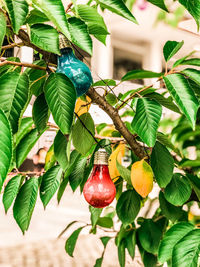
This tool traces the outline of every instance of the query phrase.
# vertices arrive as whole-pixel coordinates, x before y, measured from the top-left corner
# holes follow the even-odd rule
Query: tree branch
[[[16,47],[20,47],[24,45],[24,43],[22,42],[18,43],[13,43],[8,45],[2,46],[2,50],[4,50]]]
[[[71,8],[73,4],[72,2],[70,3],[69,3],[65,11],[67,14]]]
[[[109,115],[113,122],[116,129],[117,130],[118,130],[125,139],[130,146],[133,151],[137,157],[141,158],[141,159],[145,157],[146,155],[144,148],[135,140],[135,138],[127,128],[121,119],[121,118],[118,113],[118,111],[109,104],[107,103],[105,99],[94,90],[94,88],[90,88],[87,94],[92,100],[95,103],[103,110]]]
[[[47,70],[47,67],[43,67],[38,65],[28,63],[20,62],[8,61],[4,59],[0,59],[0,61],[4,61],[0,63],[0,67],[6,65],[11,65],[20,66],[20,67],[22,66],[32,68],[34,69]],[[52,72],[53,72],[53,70],[49,68]]]
[[[53,54],[49,52],[43,50],[31,43],[30,39],[28,35],[24,30],[20,29],[18,35],[16,36],[21,39],[25,46],[31,47],[32,48],[36,51],[43,55],[43,56],[45,60],[45,61],[50,62],[56,62],[57,60],[56,61],[56,56]]]

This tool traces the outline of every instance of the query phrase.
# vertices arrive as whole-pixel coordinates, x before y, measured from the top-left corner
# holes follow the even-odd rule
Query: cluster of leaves
[[[118,84],[113,80],[102,80],[91,85],[94,89],[106,85],[106,92],[103,99],[105,106],[117,112],[128,105],[131,109],[126,109],[121,117],[132,116],[132,123],[124,122],[126,130],[132,133],[132,138],[136,138],[136,144],[144,143],[148,164],[142,158],[139,165],[148,170],[149,177],[153,176],[159,188],[159,206],[152,218],[137,217],[141,209],[148,202],[146,196],[150,190],[142,191],[131,184],[139,160],[132,150],[130,153],[131,163],[126,169],[121,163],[123,153],[119,156],[121,145],[111,146],[112,137],[123,137],[122,133],[105,124],[95,125],[89,112],[90,100],[85,96],[77,100],[75,88],[71,80],[61,73],[47,73],[47,62],[40,60],[34,62],[34,68],[27,68],[24,72],[21,67],[19,58],[8,58],[13,64],[0,65],[0,190],[6,180],[3,196],[3,202],[6,213],[13,204],[13,216],[24,234],[28,229],[38,193],[45,208],[56,192],[59,203],[68,183],[74,192],[79,187],[81,192],[93,167],[94,153],[101,147],[105,147],[112,161],[111,167],[117,191],[116,198],[116,209],[109,211],[90,207],[91,217],[91,225],[82,226],[73,232],[66,242],[66,251],[72,257],[76,241],[82,229],[87,226],[91,228],[90,232],[95,234],[99,227],[113,229],[114,235],[101,237],[104,248],[101,258],[97,259],[95,266],[101,266],[107,243],[111,238],[115,238],[120,266],[125,266],[126,249],[133,259],[136,245],[138,246],[144,265],[152,267],[165,262],[174,267],[197,266],[200,245],[199,240],[200,230],[188,221],[188,213],[192,201],[200,201],[199,156],[197,152],[197,160],[188,160],[187,148],[193,146],[199,147],[199,121],[198,115],[200,92],[200,72],[197,68],[200,64],[200,58],[192,58],[188,55],[176,61],[170,71],[165,73],[157,73],[146,70],[133,70],[123,76],[120,83],[137,79],[156,78],[165,82],[165,88],[161,94],[152,85],[128,91],[124,94],[115,95],[113,89]],[[21,26],[26,23],[31,45],[40,50],[59,55],[59,30],[71,41],[90,54],[92,50],[92,35],[104,44],[108,32],[102,16],[98,13],[98,8],[107,9],[135,23],[138,22],[122,0],[107,0],[89,1],[88,5],[73,5],[67,15],[61,1],[39,0],[26,1],[4,0],[0,5],[0,47],[5,36],[20,36]],[[26,173],[17,172],[30,151],[42,134],[47,130],[50,113],[52,114],[58,129],[55,139],[46,156],[45,173],[39,177],[31,177]],[[176,113],[180,116],[169,136],[158,131],[162,113],[162,106]],[[181,49],[183,42],[168,41],[164,46],[163,53],[166,63]],[[200,9],[198,1],[178,0],[194,17],[198,25],[200,20]],[[33,107],[32,118],[22,118],[33,94],[36,98]],[[150,2],[166,11],[167,9],[163,0],[151,0]],[[120,223],[119,231],[114,230],[114,216]],[[142,186],[147,186],[144,177],[139,177]],[[103,140],[95,136],[96,131],[98,135],[111,137]],[[14,176],[7,182],[6,177],[11,171]],[[174,165],[180,170],[174,172]],[[72,142],[75,149],[71,152]],[[76,222],[72,222],[65,230]],[[146,175],[142,169],[141,175]],[[130,149],[129,144],[125,147]]]

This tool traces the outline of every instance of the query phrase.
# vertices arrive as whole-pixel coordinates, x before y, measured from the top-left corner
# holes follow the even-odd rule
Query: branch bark
[[[20,62],[8,61],[4,59],[0,59],[0,61],[4,61],[0,63],[0,67],[5,65],[9,65],[22,66],[32,68],[34,69],[47,70],[47,67],[43,67],[38,65],[28,63]],[[53,72],[53,71],[51,68],[50,70]]]
[[[109,104],[106,101],[103,97],[96,92],[94,88],[90,88],[87,94],[92,100],[94,104],[95,103],[103,110],[109,115],[113,122],[115,127],[121,134],[130,146],[133,151],[137,157],[141,159],[145,157],[146,155],[144,148],[135,140],[135,138],[127,128],[121,119],[121,118],[118,113],[118,111]]]
[[[22,42],[18,43],[13,43],[8,45],[2,46],[2,50],[4,50],[16,47],[20,47],[24,45],[24,43]]]
[[[45,61],[48,62],[56,63],[57,61],[56,56],[53,54],[43,50],[31,43],[30,39],[28,35],[24,30],[20,29],[18,34],[18,38],[20,38],[24,44],[24,45],[32,48],[36,51],[43,55]]]

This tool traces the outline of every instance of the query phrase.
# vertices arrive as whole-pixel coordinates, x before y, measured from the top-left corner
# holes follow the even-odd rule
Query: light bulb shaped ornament
[[[86,201],[92,206],[96,208],[103,208],[109,205],[114,199],[116,194],[116,190],[115,186],[110,177],[110,176],[108,168],[108,155],[105,149],[100,149],[95,153],[94,166],[91,175],[85,184],[83,190],[83,194],[85,198]]]
[[[59,45],[61,53],[61,56],[58,56],[58,63],[56,72],[65,74],[72,82],[74,85],[76,90],[77,96],[78,97],[86,93],[90,87],[93,82],[90,69],[89,70],[88,66],[77,58],[74,53],[70,43],[67,39],[63,34],[59,34]]]

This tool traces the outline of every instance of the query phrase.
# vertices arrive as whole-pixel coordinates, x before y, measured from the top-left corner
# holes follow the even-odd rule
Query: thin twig
[[[0,67],[6,65],[11,65],[20,66],[20,67],[22,66],[30,68],[44,70],[46,71],[47,69],[48,68],[37,65],[23,62],[16,62],[10,61],[0,58],[1,64],[0,62]],[[53,70],[49,68],[52,72],[53,72]]]
[[[93,134],[87,127],[76,112],[74,112],[74,113],[79,120],[83,126],[88,132],[92,137],[97,144],[99,144],[99,142],[95,136]]]
[[[144,91],[152,87],[153,85],[152,83],[151,85],[143,87],[141,90],[137,91],[132,94],[126,99],[125,99],[123,103],[118,106],[117,109],[118,110],[123,106],[125,106],[123,105],[128,103],[126,102],[128,102],[135,97],[135,95]]]
[[[44,171],[35,172],[29,171],[25,172],[21,172],[17,170],[14,172],[10,172],[9,174],[13,175],[20,174],[24,176],[29,175],[35,175],[40,176],[46,171],[42,170]]]
[[[20,47],[24,45],[24,43],[22,42],[18,43],[13,43],[8,45],[2,46],[2,50],[5,50],[16,47]]]
[[[113,137],[103,136],[96,134],[95,137],[99,139],[105,139],[116,142],[116,143],[119,142],[126,142],[124,138],[118,137]]]
[[[72,2],[70,3],[69,3],[65,11],[65,13],[69,13],[68,12],[71,8],[73,4]]]
[[[46,77],[47,75],[47,74],[43,76],[42,76],[31,83],[31,86],[40,80]]]

